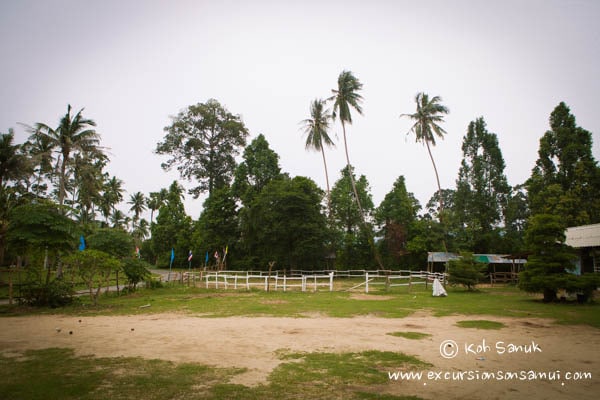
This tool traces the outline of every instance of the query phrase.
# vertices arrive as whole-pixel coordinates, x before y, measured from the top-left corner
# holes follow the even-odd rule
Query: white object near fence
[[[433,282],[433,295],[434,297],[438,297],[443,296],[443,297],[447,296],[447,292],[446,291],[440,282],[439,279],[435,278]]]

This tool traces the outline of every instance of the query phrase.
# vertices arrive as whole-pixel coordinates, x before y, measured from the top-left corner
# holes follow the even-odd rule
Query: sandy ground
[[[282,350],[297,352],[357,352],[367,350],[395,351],[413,355],[435,366],[424,370],[423,378],[410,381],[404,379],[390,380],[388,384],[372,389],[392,394],[415,395],[431,399],[441,398],[500,399],[522,398],[539,399],[597,399],[600,392],[600,330],[583,326],[557,326],[547,320],[457,316],[438,318],[422,313],[399,319],[369,317],[339,318],[312,316],[305,318],[240,317],[220,318],[204,318],[174,314],[153,314],[134,316],[88,317],[56,316],[13,317],[0,319],[0,352],[8,355],[27,349],[38,349],[52,347],[70,347],[79,355],[92,354],[105,357],[136,356],[183,362],[194,362],[223,367],[244,367],[249,371],[236,377],[234,382],[250,386],[265,383],[270,372],[281,362],[275,353]],[[498,371],[559,372],[554,380],[483,380],[481,373]],[[455,325],[458,320],[486,319],[503,322],[507,326],[499,330],[482,330],[461,328]],[[427,332],[433,336],[420,340],[409,340],[387,334],[399,331]],[[532,352],[507,353],[511,346],[527,345]],[[591,372],[591,379],[573,380],[572,372]],[[452,373],[472,371],[471,380],[467,374],[463,380],[452,379]],[[448,346],[446,340],[454,340],[456,347]],[[450,355],[457,351],[455,358],[442,357]]]

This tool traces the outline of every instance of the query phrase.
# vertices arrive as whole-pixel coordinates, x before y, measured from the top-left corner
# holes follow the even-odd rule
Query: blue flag
[[[86,247],[84,237],[82,234],[80,237],[79,251],[81,251],[85,250]]]
[[[170,260],[170,261],[172,264],[175,258],[174,248],[172,248]]]

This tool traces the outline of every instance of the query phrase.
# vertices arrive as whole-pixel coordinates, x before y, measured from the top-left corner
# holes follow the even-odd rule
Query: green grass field
[[[328,353],[278,354],[283,363],[273,370],[266,383],[251,387],[227,383],[244,370],[207,367],[203,365],[136,358],[110,358],[78,357],[69,349],[46,349],[16,354],[0,354],[0,398],[21,399],[126,399],[133,398],[156,399],[297,399],[310,398],[343,399],[417,399],[417,397],[398,397],[378,394],[378,389],[388,381],[386,370],[401,368],[405,370],[422,369],[429,366],[420,360],[400,353],[374,351],[336,354]],[[582,304],[565,303],[543,304],[539,297],[526,294],[513,287],[485,288],[475,292],[449,287],[448,297],[434,298],[424,286],[393,288],[366,295],[362,292],[324,291],[313,292],[245,290],[216,290],[169,284],[162,289],[139,289],[136,293],[120,296],[112,293],[102,296],[98,306],[92,307],[84,296],[78,304],[60,309],[36,309],[4,305],[0,306],[0,316],[55,314],[88,316],[101,315],[122,315],[177,312],[204,318],[235,316],[313,317],[324,316],[345,318],[368,315],[389,318],[401,318],[416,312],[428,312],[435,316],[466,315],[464,329],[498,329],[503,326],[488,317],[551,318],[558,324],[584,324],[600,329],[600,305],[596,303]],[[393,332],[389,334],[416,340],[427,340],[414,332]]]
[[[600,304],[596,302],[586,304],[566,303],[544,304],[539,296],[527,294],[512,286],[485,288],[475,292],[449,287],[449,297],[432,297],[431,292],[422,285],[413,287],[410,291],[405,287],[393,288],[388,291],[382,290],[365,295],[360,292],[334,291],[303,292],[297,291],[265,291],[257,289],[220,290],[191,287],[174,283],[158,289],[141,289],[134,293],[121,296],[111,293],[102,295],[97,307],[91,306],[87,297],[83,296],[77,304],[59,309],[35,309],[18,307],[0,306],[0,315],[14,315],[44,313],[83,315],[123,315],[170,312],[175,311],[206,317],[253,316],[299,317],[317,315],[336,317],[347,317],[370,315],[388,318],[401,318],[420,310],[428,311],[436,316],[458,315],[551,318],[560,324],[584,324],[600,328]],[[363,301],[356,295],[365,296],[371,300]]]

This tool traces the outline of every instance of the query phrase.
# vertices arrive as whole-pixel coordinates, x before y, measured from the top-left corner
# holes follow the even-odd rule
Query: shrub
[[[74,298],[74,291],[71,284],[61,279],[56,279],[46,283],[37,282],[33,281],[24,286],[23,291],[23,302],[29,305],[40,307],[50,307],[55,308],[64,306],[72,303]]]
[[[464,286],[469,290],[473,290],[475,287],[484,276],[481,271],[481,266],[476,263],[473,257],[472,253],[462,253],[460,259],[450,261],[449,272],[449,282],[452,284],[459,284]]]
[[[583,303],[589,300],[593,300],[593,294],[596,289],[600,286],[600,277],[595,274],[587,274],[579,276],[573,275],[566,278],[564,284],[564,288],[566,291],[568,293],[577,295],[578,301]]]
[[[145,280],[149,278],[151,274],[149,270],[150,266],[147,262],[136,258],[129,258],[124,260],[123,261],[123,270],[127,278],[129,285],[132,290],[135,290],[138,283]]]

